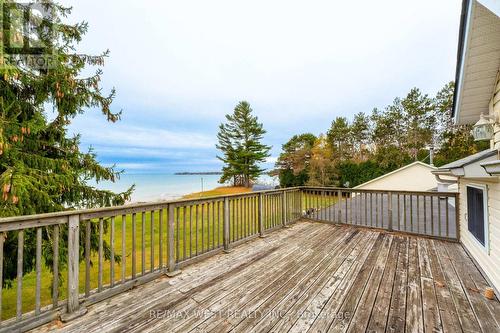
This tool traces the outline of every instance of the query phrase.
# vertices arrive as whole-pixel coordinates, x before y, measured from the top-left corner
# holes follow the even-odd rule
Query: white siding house
[[[500,137],[500,0],[464,0],[463,4],[457,62],[456,83],[453,112],[456,124],[475,124],[483,113],[493,126],[493,134],[491,138],[491,149],[441,167],[435,174],[440,175],[454,175],[458,178],[460,197],[460,241],[498,292],[500,288],[500,165],[499,157]]]
[[[434,189],[437,187],[437,181],[435,177],[431,172],[436,170],[436,167],[417,161],[379,177],[354,187],[355,189],[372,190],[379,190],[410,191],[426,191]]]

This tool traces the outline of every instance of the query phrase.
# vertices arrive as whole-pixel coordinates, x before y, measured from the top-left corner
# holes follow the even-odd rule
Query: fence
[[[458,240],[456,223],[458,195],[454,193],[377,191],[302,187],[225,196],[152,203],[0,219],[0,282],[0,317],[0,331],[27,330],[59,317],[66,321],[82,312],[86,306],[166,274],[171,276],[177,274],[183,266],[223,251],[230,251],[231,247],[259,236],[271,230],[283,227],[303,217],[323,222],[342,223],[407,232]],[[26,275],[22,272],[27,269],[31,270]],[[4,288],[10,282],[10,288]]]

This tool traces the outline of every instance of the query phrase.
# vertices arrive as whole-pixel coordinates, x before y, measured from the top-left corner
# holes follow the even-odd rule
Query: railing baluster
[[[345,211],[346,223],[349,224],[353,224],[352,213],[352,208],[353,192],[349,190],[345,193],[347,194],[345,206]]]
[[[434,197],[432,196],[430,196],[430,204],[431,222],[431,235],[435,236],[434,221]]]
[[[158,257],[159,263],[159,270],[161,271],[163,268],[163,209],[159,209],[158,214],[158,220],[159,240],[159,259]]]
[[[406,194],[404,194],[403,196],[403,200],[404,216],[404,231],[406,232],[408,231],[407,226],[407,205]]]
[[[136,253],[136,213],[133,213],[132,216],[132,278],[135,279],[136,277],[137,262]]]
[[[410,194],[409,196],[410,204],[410,218],[411,232],[415,231],[414,230],[413,217],[413,195]]]
[[[365,200],[365,219],[363,223],[363,225],[367,227],[368,225],[368,193],[365,192],[364,194]]]
[[[187,208],[185,205],[183,208],[183,259],[185,260],[187,257],[187,245],[186,241],[187,237],[186,222],[186,216]]]
[[[141,275],[143,276],[145,275],[146,255],[146,244],[145,240],[146,220],[146,213],[142,211],[141,216]]]
[[[201,234],[201,253],[204,253],[205,249],[204,241],[205,237],[204,220],[204,208],[205,204],[203,202],[201,205],[201,227],[202,225]]]
[[[401,219],[400,202],[400,195],[398,192],[397,197],[397,217],[398,231],[402,230],[401,229]]]
[[[41,302],[40,298],[41,290],[41,263],[42,257],[41,259],[42,249],[42,228],[38,227],[40,228],[36,228],[36,280],[35,303],[35,315],[40,315],[40,308]]]
[[[199,217],[198,208],[199,205],[197,203],[195,206],[195,224],[196,228],[195,237],[195,255],[198,255],[198,232],[199,227],[198,222]]]
[[[110,222],[111,223],[110,234],[110,266],[110,287],[114,287],[114,266],[115,262],[114,257],[114,235],[115,229],[114,231],[115,225],[114,227],[115,222],[115,218],[113,215]]]
[[[180,225],[179,227],[180,221],[179,223],[180,215],[180,207],[176,207],[175,210],[175,232],[176,236],[175,237],[175,241],[174,241],[176,245],[175,250],[176,248],[175,254],[175,258],[176,262],[180,262]]]
[[[392,193],[390,192],[389,191],[387,195],[388,199],[388,230],[391,231],[393,230],[393,210]]]
[[[258,229],[260,237],[262,237],[264,236],[264,232],[263,209],[263,197],[262,193],[259,193],[258,200]]]
[[[216,227],[216,207],[217,201],[213,201],[211,204],[212,218],[212,249],[216,248],[215,238],[216,232],[218,229]]]
[[[52,304],[54,309],[58,307],[59,289],[59,235],[60,231],[59,225],[55,225],[53,229],[53,270],[52,268],[53,274],[52,297]]]
[[[427,234],[427,196],[424,196],[424,234]]]
[[[150,245],[151,249],[150,258],[150,272],[154,272],[155,264],[154,247],[155,239],[154,234],[155,236],[155,230],[154,226],[155,220],[155,211],[153,210],[151,211],[150,212]]]
[[[207,229],[207,251],[210,250],[210,203],[207,203],[206,206],[206,211]]]
[[[220,224],[221,220],[220,214],[221,208],[221,202],[219,201],[216,202],[217,210],[217,245],[219,248],[221,244],[220,241],[221,223]]]
[[[99,231],[98,252],[98,292],[101,292],[103,288],[103,218],[99,218]]]
[[[449,232],[449,197],[446,197],[446,237],[450,237]]]
[[[373,194],[371,191],[369,195],[370,197],[370,226],[374,227],[373,226]]]
[[[86,268],[85,273],[85,296],[88,297],[90,296],[90,287],[91,289],[90,282],[91,268],[90,264],[91,258],[91,220],[87,220],[85,224],[86,228],[85,243],[85,264]]]
[[[384,223],[385,221],[384,217],[385,213],[384,215],[384,193],[381,193],[381,223],[380,227],[383,228],[384,228]]]
[[[416,204],[417,222],[417,233],[420,233],[420,197],[417,193],[416,198]]]
[[[125,281],[126,277],[126,222],[127,218],[126,215],[122,215],[122,223],[121,250],[121,281],[122,285]],[[160,246],[161,248],[161,230],[160,232]],[[161,253],[161,249],[160,248],[160,253]]]
[[[442,234],[442,226],[441,209],[441,199],[438,195],[437,197],[438,207],[438,225],[439,231],[438,229],[438,234],[441,238]]]
[[[193,213],[193,205],[190,205],[189,208],[189,256],[192,257],[192,244],[193,246],[192,239],[192,233],[193,217],[192,219]]]
[[[22,229],[18,231],[17,266],[17,294],[16,311],[16,319],[19,321],[22,317],[22,287],[23,267],[24,245],[24,231]]]
[[[230,207],[229,198],[225,196],[223,206],[223,243],[224,251],[229,251],[230,237]]]

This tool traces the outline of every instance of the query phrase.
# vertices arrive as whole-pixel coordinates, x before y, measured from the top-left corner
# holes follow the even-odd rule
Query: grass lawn
[[[248,193],[252,191],[252,189],[251,188],[243,187],[219,187],[214,189],[206,191],[200,192],[192,193],[183,197],[189,199],[193,198],[194,199],[202,197],[220,196],[234,194],[244,193]]]

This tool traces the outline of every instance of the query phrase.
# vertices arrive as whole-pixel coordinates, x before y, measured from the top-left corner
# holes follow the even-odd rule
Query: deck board
[[[158,331],[179,332],[438,332],[500,332],[500,302],[485,299],[481,292],[488,284],[461,246],[457,243],[355,227],[302,221],[284,229],[274,231],[266,238],[257,238],[241,245],[228,254],[219,254],[184,268],[182,274],[172,278],[161,278],[88,307],[88,314],[65,324],[53,323],[40,327],[32,332],[62,331],[67,332],[154,332]]]

